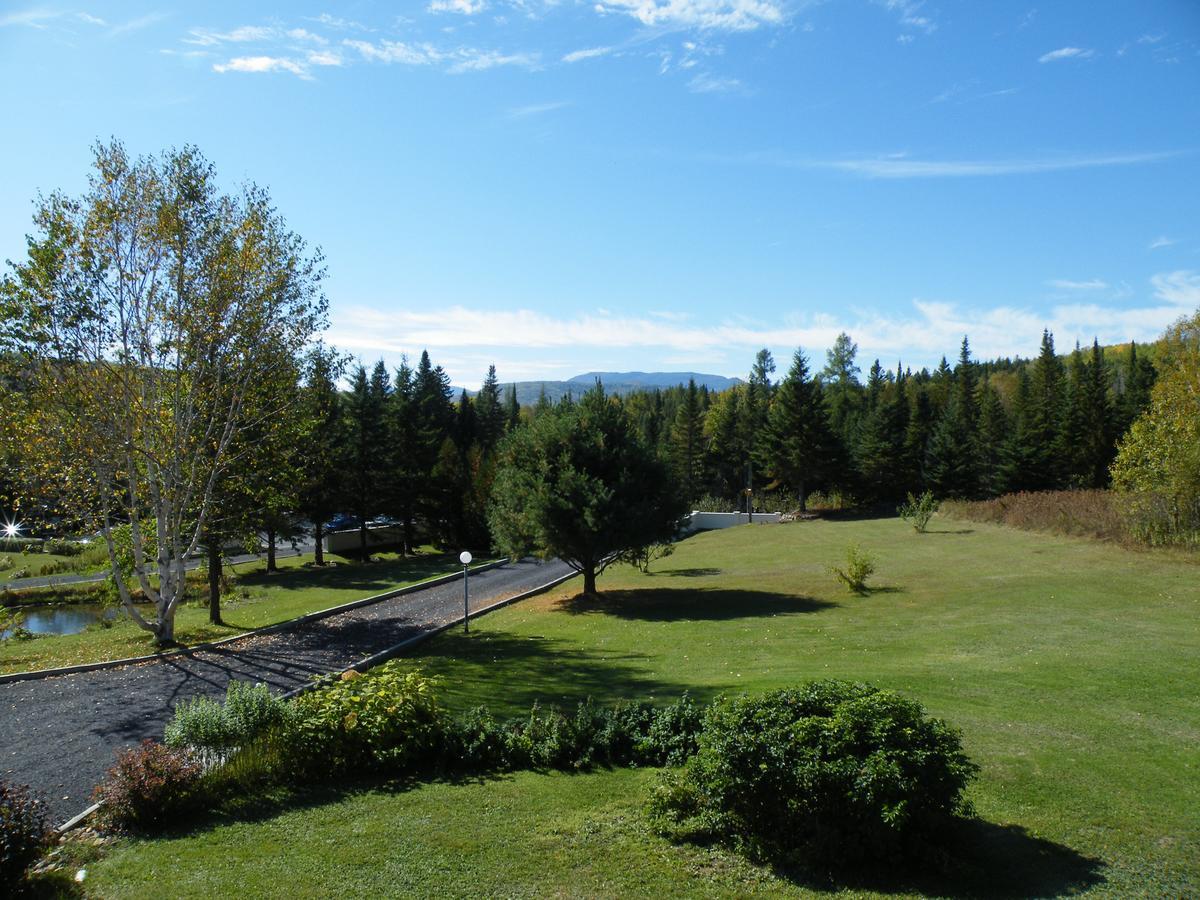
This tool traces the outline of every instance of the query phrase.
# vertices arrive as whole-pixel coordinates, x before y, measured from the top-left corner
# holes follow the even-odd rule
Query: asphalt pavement
[[[177,703],[198,695],[223,696],[231,679],[264,683],[281,693],[306,684],[315,675],[341,670],[412,637],[458,619],[462,612],[462,584],[456,580],[269,634],[254,636],[223,646],[112,669],[0,684],[0,778],[32,787],[44,796],[55,822],[63,822],[90,806],[92,789],[113,762],[115,752],[147,738],[160,739]],[[472,611],[537,588],[571,571],[563,562],[523,560],[470,575]]]

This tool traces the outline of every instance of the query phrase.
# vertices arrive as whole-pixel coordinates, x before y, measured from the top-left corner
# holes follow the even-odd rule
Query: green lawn
[[[176,637],[181,644],[193,644],[222,638],[460,570],[456,556],[435,554],[406,558],[381,553],[369,564],[344,563],[320,569],[303,565],[312,561],[312,554],[279,559],[277,573],[266,574],[264,562],[252,562],[233,567],[230,592],[223,598],[222,611],[225,626],[214,626],[208,622],[207,589],[199,583],[194,590],[199,599],[183,604],[177,612]],[[44,636],[29,640],[0,640],[0,673],[29,670],[135,656],[154,652],[153,637],[122,612],[111,627],[94,626],[76,635]]]
[[[85,565],[81,557],[39,552],[24,553],[16,552],[0,552],[0,584],[19,577],[36,577],[51,571],[55,575],[58,571],[73,570]]]
[[[866,680],[916,697],[964,730],[965,747],[983,771],[970,793],[985,824],[975,831],[974,891],[1043,896],[1076,890],[1111,895],[1185,896],[1200,893],[1200,567],[1177,557],[1128,551],[1104,544],[937,519],[926,536],[889,519],[754,526],[693,536],[648,576],[626,568],[604,575],[600,604],[576,600],[577,583],[481,618],[468,637],[452,631],[425,645],[413,664],[443,677],[443,696],[456,709],[484,702],[500,713],[520,714],[535,700],[566,705],[584,696],[670,699],[686,689],[702,700],[721,692],[760,691],[822,676]],[[221,823],[173,840],[126,843],[92,869],[91,888],[104,897],[154,892],[156,872],[171,871],[181,894],[236,894],[247,883],[270,895],[285,871],[305,871],[287,891],[315,896],[364,896],[390,892],[579,895],[748,894],[804,890],[726,854],[669,844],[649,834],[640,815],[651,772],[612,771],[579,776],[523,774],[498,781],[296,800],[241,823]],[[855,541],[878,557],[877,591],[862,599],[843,592],[827,571]],[[955,887],[934,881],[925,890],[953,894]]]

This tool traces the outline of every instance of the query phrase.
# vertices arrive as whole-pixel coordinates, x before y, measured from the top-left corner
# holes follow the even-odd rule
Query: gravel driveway
[[[272,634],[249,638],[217,648],[124,667],[0,685],[0,778],[30,786],[45,795],[54,821],[62,822],[91,805],[91,790],[112,763],[115,751],[149,738],[159,739],[176,703],[196,695],[223,696],[229,680],[262,681],[281,693],[304,684],[314,675],[342,669],[413,636],[461,616],[463,586],[457,580]],[[473,610],[536,588],[571,571],[564,563],[526,560],[471,574],[470,596]]]

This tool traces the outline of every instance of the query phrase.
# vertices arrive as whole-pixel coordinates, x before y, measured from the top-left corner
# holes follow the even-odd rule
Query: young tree
[[[626,412],[606,396],[598,384],[577,403],[562,403],[510,434],[502,444],[487,518],[498,547],[514,558],[533,552],[544,557],[559,557],[584,576],[584,594],[596,593],[596,576],[615,560],[630,559],[652,545],[671,541],[686,510],[665,465],[642,444]]]
[[[39,459],[30,472],[54,472],[77,513],[85,510],[101,527],[119,595],[133,620],[164,644],[173,643],[175,613],[185,594],[185,562],[197,549],[210,516],[218,480],[230,464],[230,449],[240,432],[250,425],[247,394],[281,356],[298,356],[325,318],[320,256],[308,256],[303,240],[286,228],[265,191],[249,184],[234,196],[218,194],[213,168],[193,147],[135,160],[117,143],[97,146],[88,190],[76,200],[56,192],[40,202],[34,219],[40,235],[28,239],[28,257],[3,279],[0,329],[23,358],[23,369],[38,397],[36,413],[28,423]],[[118,560],[112,533],[122,521],[131,524],[133,567],[128,574]],[[148,621],[133,604],[134,583],[154,605],[154,618]],[[145,524],[154,535],[153,550],[143,538]]]

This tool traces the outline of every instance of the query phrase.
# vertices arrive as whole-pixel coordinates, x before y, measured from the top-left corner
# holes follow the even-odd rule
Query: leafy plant
[[[30,865],[37,860],[49,843],[51,832],[47,822],[43,804],[25,788],[0,780],[0,892],[15,894],[17,886],[23,878]]]
[[[140,746],[118,752],[115,764],[95,791],[94,796],[101,804],[98,814],[103,824],[119,830],[153,832],[178,821],[198,808],[202,799],[198,789],[201,783],[202,765],[186,752],[146,739]]]
[[[931,492],[927,490],[918,497],[911,492],[907,494],[907,499],[898,509],[899,517],[912,526],[917,533],[924,533],[933,515],[938,511],[940,505]]]
[[[851,592],[858,594],[868,594],[867,580],[876,571],[873,557],[856,545],[851,545],[847,550],[846,568],[830,567],[830,572],[836,576]]]
[[[445,726],[445,717],[434,699],[434,681],[416,672],[402,671],[399,661],[391,661],[365,675],[353,670],[343,673],[337,681],[296,698],[296,719],[288,725],[289,737],[300,754],[297,763],[308,770],[315,766],[321,771],[356,771],[368,769],[412,770],[435,760]]]
[[[165,728],[164,741],[168,746],[179,749],[188,748],[198,750],[206,763],[211,763],[235,748],[246,747],[258,736],[274,726],[282,725],[295,710],[295,706],[272,694],[265,684],[233,681],[228,684],[225,702],[198,695],[176,706],[174,716]]]
[[[896,860],[909,856],[932,856],[957,819],[973,812],[961,794],[978,769],[963,753],[959,732],[940,720],[927,718],[918,702],[867,685],[827,680],[755,697],[719,700],[708,709],[697,753],[680,772],[663,774],[651,797],[650,808],[657,830],[678,839],[725,839],[754,856],[779,862],[837,866],[868,859]]]

